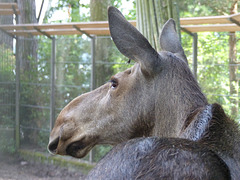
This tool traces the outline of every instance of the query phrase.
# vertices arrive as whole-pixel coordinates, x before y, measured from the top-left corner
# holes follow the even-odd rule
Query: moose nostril
[[[56,150],[59,142],[59,137],[57,138],[51,142],[49,143],[48,147],[48,151],[53,154],[56,154]]]

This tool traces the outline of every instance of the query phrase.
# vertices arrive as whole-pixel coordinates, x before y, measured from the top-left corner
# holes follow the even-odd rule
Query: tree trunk
[[[1,31],[0,32],[0,45],[2,45],[2,44],[8,48],[12,49],[13,47],[13,38],[5,33]],[[0,24],[9,24],[9,25],[13,24],[13,15],[0,15]],[[0,3],[13,3],[13,0],[0,0]]]
[[[33,39],[29,40],[30,39],[26,40],[26,39],[22,37],[18,37],[17,40],[17,46],[16,48],[17,52],[20,62],[20,67],[21,71],[22,71],[28,70],[33,67],[30,66],[30,61],[37,58],[37,41]],[[33,23],[37,23],[35,1],[31,0],[21,0],[23,1],[18,1],[18,6],[20,11],[20,15],[18,17],[18,23],[21,24]],[[32,37],[30,33],[28,37],[29,38],[33,38],[33,35]]]
[[[38,92],[38,87],[29,85],[28,83],[37,83],[37,40],[33,38],[33,36],[29,33],[28,37],[24,37],[18,36],[16,42],[16,52],[17,56],[16,60],[19,65],[19,76],[20,82],[26,82],[26,84],[21,84],[20,104],[37,105],[42,102],[37,102]],[[18,6],[20,11],[20,15],[18,17],[18,24],[37,23],[36,13],[35,0],[18,0]],[[22,106],[20,109],[20,124],[24,126],[33,127],[38,128],[42,121],[42,119],[36,117],[38,110],[33,109],[31,108],[27,108]],[[38,143],[37,138],[39,137],[38,133],[39,132],[35,130],[23,129],[25,135],[23,143],[27,143],[36,144]]]
[[[110,53],[109,54],[110,47],[112,44],[112,42],[110,38],[105,38],[97,37],[95,43],[95,56],[96,66],[95,71],[96,69],[95,76],[95,87],[92,88],[96,88],[100,86],[106,82],[113,73],[113,69],[109,66],[108,66]],[[111,0],[90,0],[90,15],[91,13],[90,20],[93,21],[106,21],[108,18],[107,13],[107,9],[110,4],[111,6]],[[90,161],[94,161],[95,154],[97,154],[98,150],[97,146],[91,151],[90,156]]]
[[[165,23],[168,19],[173,18],[176,22],[177,26],[177,30],[180,38],[180,23],[178,5],[176,0],[160,0],[162,1],[156,0],[138,0],[136,1],[137,11],[137,27],[142,34],[147,38],[152,46],[158,51],[160,51],[159,40],[159,36],[162,28]]]
[[[237,57],[236,40],[236,36],[235,32],[230,32],[229,35],[229,74],[230,90],[230,94],[231,110],[231,114],[234,118],[235,117],[238,115],[238,88],[239,90],[238,83],[237,73],[238,69],[237,62]],[[237,12],[237,7],[238,9],[237,2],[239,1],[235,1],[232,6],[230,12],[230,14],[236,14]]]
[[[95,48],[96,54],[95,58],[96,60],[96,64],[95,83],[96,87],[94,88],[98,87],[108,81],[110,75],[111,76],[113,72],[113,71],[110,65],[108,64],[109,60],[110,53],[109,51],[112,44],[111,39],[109,38],[105,38],[97,37],[96,40],[96,50]],[[91,15],[90,20],[93,21],[105,21],[108,19],[107,14],[107,9],[110,4],[111,6],[111,0],[91,0],[90,3],[90,11]]]

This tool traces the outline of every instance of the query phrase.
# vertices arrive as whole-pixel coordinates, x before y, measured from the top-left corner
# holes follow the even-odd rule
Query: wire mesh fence
[[[0,141],[1,147],[0,145],[0,150],[6,150],[11,152],[14,151],[14,138],[15,116],[15,82],[15,58],[12,49],[13,44],[12,43],[12,39],[2,34],[0,34],[1,38],[0,49]]]
[[[14,149],[15,130],[16,86],[16,56],[19,60],[20,71],[19,76],[19,112],[20,148],[25,149],[29,149],[41,151],[46,151],[49,136],[51,127],[50,126],[51,96],[51,64],[52,40],[45,37],[34,38],[21,38],[17,45],[21,46],[14,55],[13,48],[6,48],[6,42],[1,49],[2,53],[0,70],[1,74],[0,90],[1,98],[1,119],[0,128],[11,129],[11,137],[8,132],[2,139],[8,141],[10,138],[12,141],[11,148]],[[91,39],[85,36],[72,38],[60,37],[56,40],[56,57],[54,66],[55,72],[54,71],[55,82],[54,86],[55,94],[54,92],[55,100],[53,110],[55,115],[54,119],[56,119],[62,108],[74,98],[82,94],[91,90],[91,71],[92,67],[91,60]],[[100,37],[96,39],[96,74],[94,80],[98,86],[106,82],[111,75],[116,72],[129,66],[121,59],[121,55],[116,49],[109,37]],[[98,160],[111,147],[99,146],[93,150],[93,160]],[[99,44],[105,42],[104,51],[104,54]],[[5,143],[8,148],[10,145]]]
[[[0,47],[0,134],[1,148],[8,151],[13,151],[15,146],[16,92],[16,57],[18,58],[20,67],[19,78],[20,83],[19,88],[19,117],[20,139],[20,148],[42,151],[46,151],[51,125],[51,111],[54,111],[54,119],[56,119],[61,109],[75,97],[91,90],[92,79],[91,78],[92,68],[91,55],[91,39],[86,36],[82,36],[66,37],[60,36],[56,38],[56,50],[54,67],[54,100],[55,98],[54,106],[51,106],[52,87],[51,80],[52,66],[51,62],[52,54],[52,40],[44,36],[35,38],[23,38],[16,45],[22,47],[14,49],[14,40],[11,38],[3,40],[8,37],[2,33]],[[221,49],[215,50],[215,55],[208,55],[212,52],[199,52],[198,78],[203,90],[210,100],[210,102],[218,102],[230,111],[229,103],[230,101],[230,96],[236,96],[239,100],[239,95],[229,95],[228,70],[228,62],[222,59],[217,53],[222,53]],[[107,82],[112,75],[129,67],[133,64],[127,64],[128,59],[122,56],[113,43],[110,37],[96,37],[95,46],[95,75],[93,79],[97,87]],[[107,146],[97,146],[93,151],[91,159],[97,162],[111,147]],[[191,67],[191,44],[186,44],[187,49],[186,52],[189,58]],[[200,47],[205,42],[200,41]],[[219,39],[220,43],[224,40]],[[239,67],[237,64],[238,70],[239,74]],[[89,160],[89,156],[85,158]]]
[[[10,152],[14,151],[14,137],[15,117],[15,62],[15,57],[13,51],[14,43],[13,38],[5,34],[4,32],[0,31],[0,145],[0,151],[3,150],[10,151]],[[1,15],[0,18],[0,24],[11,24],[13,21],[13,16],[11,15],[7,15],[3,18]],[[10,0],[6,1],[0,1],[1,2],[13,2]]]

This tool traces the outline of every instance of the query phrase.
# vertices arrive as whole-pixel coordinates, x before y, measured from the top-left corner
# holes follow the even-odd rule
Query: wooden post
[[[92,66],[91,71],[91,91],[95,89],[96,88],[95,77],[95,71],[96,67],[95,58],[95,47],[96,49],[95,38],[97,37],[93,36],[89,36],[91,39],[91,62]],[[89,160],[92,164],[93,160],[93,151],[92,149],[89,153]]]
[[[91,91],[95,89],[96,88],[95,77],[95,71],[96,67],[95,58],[95,38],[93,35],[91,38],[91,62],[92,66],[91,71]]]
[[[18,51],[16,51],[16,98],[15,96],[16,100],[15,107],[16,111],[15,124],[15,146],[16,150],[19,150],[20,146],[20,112],[19,114],[20,110],[20,61]],[[18,45],[18,36],[17,38],[17,42],[16,40],[17,45],[16,46]]]
[[[198,48],[197,44],[198,42],[198,34],[197,33],[193,33],[192,35],[193,39],[193,73],[196,79],[197,79],[197,58],[198,52],[197,54]]]
[[[52,42],[52,46],[51,61],[51,80],[50,85],[51,90],[50,105],[50,132],[52,129],[54,124],[55,118],[55,67],[56,51],[56,46],[55,37],[53,37],[52,39],[51,37]]]
[[[150,14],[152,25],[151,23],[152,29],[153,36],[152,34],[153,41],[152,44],[154,48],[158,51],[160,51],[159,36],[159,31],[157,18],[156,7],[154,3],[154,1],[149,1],[149,4]]]

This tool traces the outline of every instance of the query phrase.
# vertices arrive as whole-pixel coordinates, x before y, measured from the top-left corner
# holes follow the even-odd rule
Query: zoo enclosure
[[[48,135],[51,130],[57,114],[65,104],[78,95],[76,92],[72,93],[71,89],[77,89],[80,94],[95,88],[96,74],[98,64],[103,64],[109,67],[118,64],[124,67],[122,61],[114,62],[107,62],[100,59],[96,59],[96,42],[100,39],[109,39],[109,31],[107,22],[91,22],[87,23],[50,24],[39,25],[35,24],[1,25],[0,28],[2,32],[1,38],[8,38],[7,36],[18,40],[22,39],[26,41],[40,41],[46,43],[50,49],[49,54],[46,59],[42,60],[44,56],[40,53],[37,58],[29,59],[35,63],[28,69],[29,73],[20,70],[21,62],[19,54],[15,51],[15,54],[9,50],[16,49],[16,43],[10,43],[1,48],[2,52],[2,63],[0,67],[0,73],[6,66],[10,68],[10,75],[2,75],[0,92],[1,94],[1,116],[6,116],[6,120],[2,120],[0,127],[8,132],[14,132],[15,135],[14,142],[17,148],[29,148],[29,144],[35,143],[26,143],[26,141],[40,141],[45,147],[48,140]],[[230,16],[205,17],[193,18],[182,18],[180,22],[182,30],[193,36],[194,41],[193,46],[193,71],[196,76],[197,74],[197,32],[213,31],[222,32],[228,31],[231,32],[240,30],[239,24],[240,14]],[[58,71],[58,69],[64,69],[65,66],[72,66],[76,69],[80,69],[78,73],[84,74],[87,78],[79,82],[71,81],[71,84],[63,84],[64,78],[62,73],[70,73],[63,71]],[[85,49],[81,51],[82,55],[78,56],[70,60],[61,60],[59,53],[63,57],[71,43],[75,45],[84,44]],[[59,35],[84,35],[86,36],[78,36],[67,40],[63,38]],[[24,122],[28,115],[33,117],[35,122],[31,121]],[[32,105],[29,100],[35,98],[42,103],[32,101]],[[35,39],[27,38],[28,35],[38,36]],[[34,69],[39,73],[35,78],[30,75],[36,73]],[[10,120],[13,123],[9,127],[6,122]],[[31,97],[31,94],[38,95],[40,97]],[[130,21],[135,27],[137,22]],[[42,35],[48,38],[40,38],[39,35]],[[117,53],[116,47],[112,52]],[[31,93],[37,89],[39,92]],[[65,47],[60,45],[57,44],[65,44]],[[16,13],[16,6],[14,11],[12,12]],[[201,25],[203,24],[211,24],[209,25]],[[65,43],[57,43],[63,41]],[[85,50],[87,53],[83,55]],[[29,133],[31,137],[27,137]],[[47,49],[42,48],[43,51]]]

